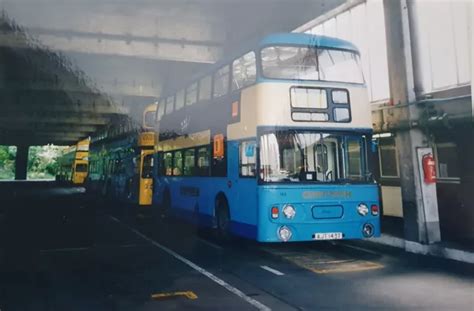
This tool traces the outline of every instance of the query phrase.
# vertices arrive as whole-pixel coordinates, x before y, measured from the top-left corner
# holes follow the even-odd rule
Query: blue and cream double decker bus
[[[222,236],[233,234],[265,242],[349,239],[369,238],[380,234],[378,189],[372,178],[367,160],[371,138],[371,117],[367,92],[359,62],[359,53],[354,45],[346,41],[327,37],[294,33],[269,35],[255,45],[215,65],[212,69],[159,100],[156,118],[156,155],[158,164],[155,179],[154,201],[166,211],[204,226],[215,227]]]

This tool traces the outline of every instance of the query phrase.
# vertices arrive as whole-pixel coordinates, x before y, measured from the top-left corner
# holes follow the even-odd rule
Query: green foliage
[[[1,145],[0,148],[0,180],[5,179],[14,179],[15,171],[15,167],[16,147],[14,146],[5,146]]]
[[[63,153],[66,147],[57,146],[53,145],[47,145],[45,146],[31,146],[29,150],[28,165],[28,179],[53,179],[56,175],[59,168],[58,159]]]
[[[50,145],[44,146],[31,146],[29,149],[28,164],[28,179],[51,179],[55,177],[59,168],[58,159],[64,152],[66,147]],[[4,146],[0,145],[0,180],[5,179],[5,180],[14,179],[15,175],[15,161],[17,149],[15,146]]]

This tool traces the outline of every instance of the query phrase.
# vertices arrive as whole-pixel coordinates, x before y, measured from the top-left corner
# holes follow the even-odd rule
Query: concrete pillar
[[[415,126],[419,117],[416,105],[409,105],[417,100],[414,90],[415,85],[413,69],[409,16],[407,0],[384,0],[384,10],[386,30],[387,50],[389,79],[391,100],[396,107],[392,112],[390,117],[392,122],[403,125],[404,129],[396,132],[395,137],[399,156],[404,222],[404,231],[405,239],[415,242],[426,243],[436,242],[440,240],[439,220],[437,203],[436,188],[435,184],[426,184],[423,180],[420,157],[424,154],[431,151],[429,139],[422,130]]]
[[[28,155],[29,151],[29,146],[27,145],[19,145],[18,147],[17,145],[17,150],[15,164],[15,180],[26,180],[27,178]]]

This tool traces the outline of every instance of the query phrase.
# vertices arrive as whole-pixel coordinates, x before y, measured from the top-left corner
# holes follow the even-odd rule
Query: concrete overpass
[[[182,78],[215,62],[227,51],[231,50],[240,43],[272,32],[290,31],[303,23],[336,7],[344,1],[322,1],[301,0],[296,6],[294,1],[230,1],[199,0],[187,1],[128,1],[16,0],[0,0],[0,110],[0,144],[19,146],[19,152],[27,152],[29,145],[57,144],[69,145],[116,122],[131,122],[138,125],[143,107],[158,98],[162,91],[179,83]],[[24,172],[19,167],[26,164],[17,162],[17,172]],[[24,178],[24,174],[17,174],[17,178]],[[20,160],[28,157],[19,155]]]

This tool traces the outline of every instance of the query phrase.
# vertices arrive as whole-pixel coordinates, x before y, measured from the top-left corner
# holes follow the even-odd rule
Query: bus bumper
[[[290,242],[306,241],[329,240],[365,239],[369,238],[380,237],[380,223],[379,219],[369,219],[365,221],[338,223],[288,223],[286,224],[268,223],[264,226],[260,226],[258,232],[258,242]],[[287,241],[282,238],[280,233],[283,228],[289,231],[291,235]],[[369,226],[373,229],[372,233],[369,237],[364,234],[364,227],[368,232],[367,227]]]

